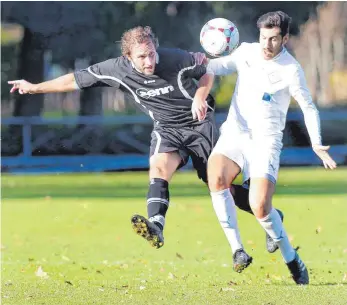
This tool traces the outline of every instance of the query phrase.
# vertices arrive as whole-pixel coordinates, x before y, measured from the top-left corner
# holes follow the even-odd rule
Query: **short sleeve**
[[[80,89],[95,87],[114,87],[119,88],[120,85],[124,76],[122,72],[121,62],[121,58],[114,58],[93,65],[85,69],[79,70],[74,72],[76,82]]]

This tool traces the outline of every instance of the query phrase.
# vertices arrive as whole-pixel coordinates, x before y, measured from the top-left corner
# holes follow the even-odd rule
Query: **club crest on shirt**
[[[279,73],[275,71],[276,72],[273,72],[269,74],[268,75],[269,80],[271,84],[274,84],[280,82],[282,79]]]

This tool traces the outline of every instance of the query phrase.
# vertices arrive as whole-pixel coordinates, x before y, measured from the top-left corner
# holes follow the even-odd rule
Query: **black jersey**
[[[73,74],[80,89],[84,88],[100,86],[109,86],[119,88],[137,105],[139,109],[149,115],[153,120],[156,125],[172,127],[177,126],[191,126],[202,124],[197,119],[193,120],[191,109],[192,101],[196,91],[197,86],[193,79],[198,80],[205,74],[206,70],[205,65],[196,66],[194,58],[189,52],[178,49],[159,48],[155,70],[153,75],[145,75],[137,71],[129,60],[123,56],[115,58],[93,65],[86,69],[77,71]],[[208,104],[213,110],[215,105],[213,97],[210,94],[207,99]],[[211,110],[209,107],[207,117],[211,115]]]

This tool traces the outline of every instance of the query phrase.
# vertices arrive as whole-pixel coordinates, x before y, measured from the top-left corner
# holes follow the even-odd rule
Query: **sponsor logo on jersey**
[[[142,98],[146,99],[164,94],[168,94],[170,92],[174,91],[174,87],[172,85],[161,88],[153,89],[140,88],[136,90],[136,94]]]
[[[144,83],[145,84],[155,83],[155,80],[147,80],[149,81],[145,80]]]

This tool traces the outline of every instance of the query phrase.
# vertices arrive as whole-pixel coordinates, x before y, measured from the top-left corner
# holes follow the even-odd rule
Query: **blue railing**
[[[12,117],[2,119],[2,126],[22,126],[20,140],[21,152],[2,156],[1,166],[3,171],[14,172],[69,172],[141,169],[148,168],[149,137],[152,121],[145,115],[120,115],[111,117],[97,116],[53,118],[33,117]],[[95,131],[93,126],[113,126],[111,138],[121,144],[107,153],[101,151],[96,153],[87,153],[78,155],[40,154],[34,153],[42,143],[49,143],[50,137],[41,136],[40,141],[33,139],[33,130],[36,126],[47,127],[61,125],[73,128],[77,126],[84,126],[85,129],[72,130],[71,141],[78,142],[83,132],[88,139],[88,132]],[[281,165],[317,165],[321,162],[314,154],[308,145],[304,147],[284,147],[281,157]],[[340,127],[347,133],[347,111],[325,110],[321,114],[321,122],[342,122]],[[332,146],[330,152],[339,164],[345,164],[347,160],[347,142]],[[303,116],[300,110],[288,112],[287,123],[292,121],[303,122]],[[226,120],[227,113],[216,113],[217,126]],[[135,135],[132,130],[134,126],[140,128],[142,133]],[[7,145],[6,141],[3,141],[2,146]]]

